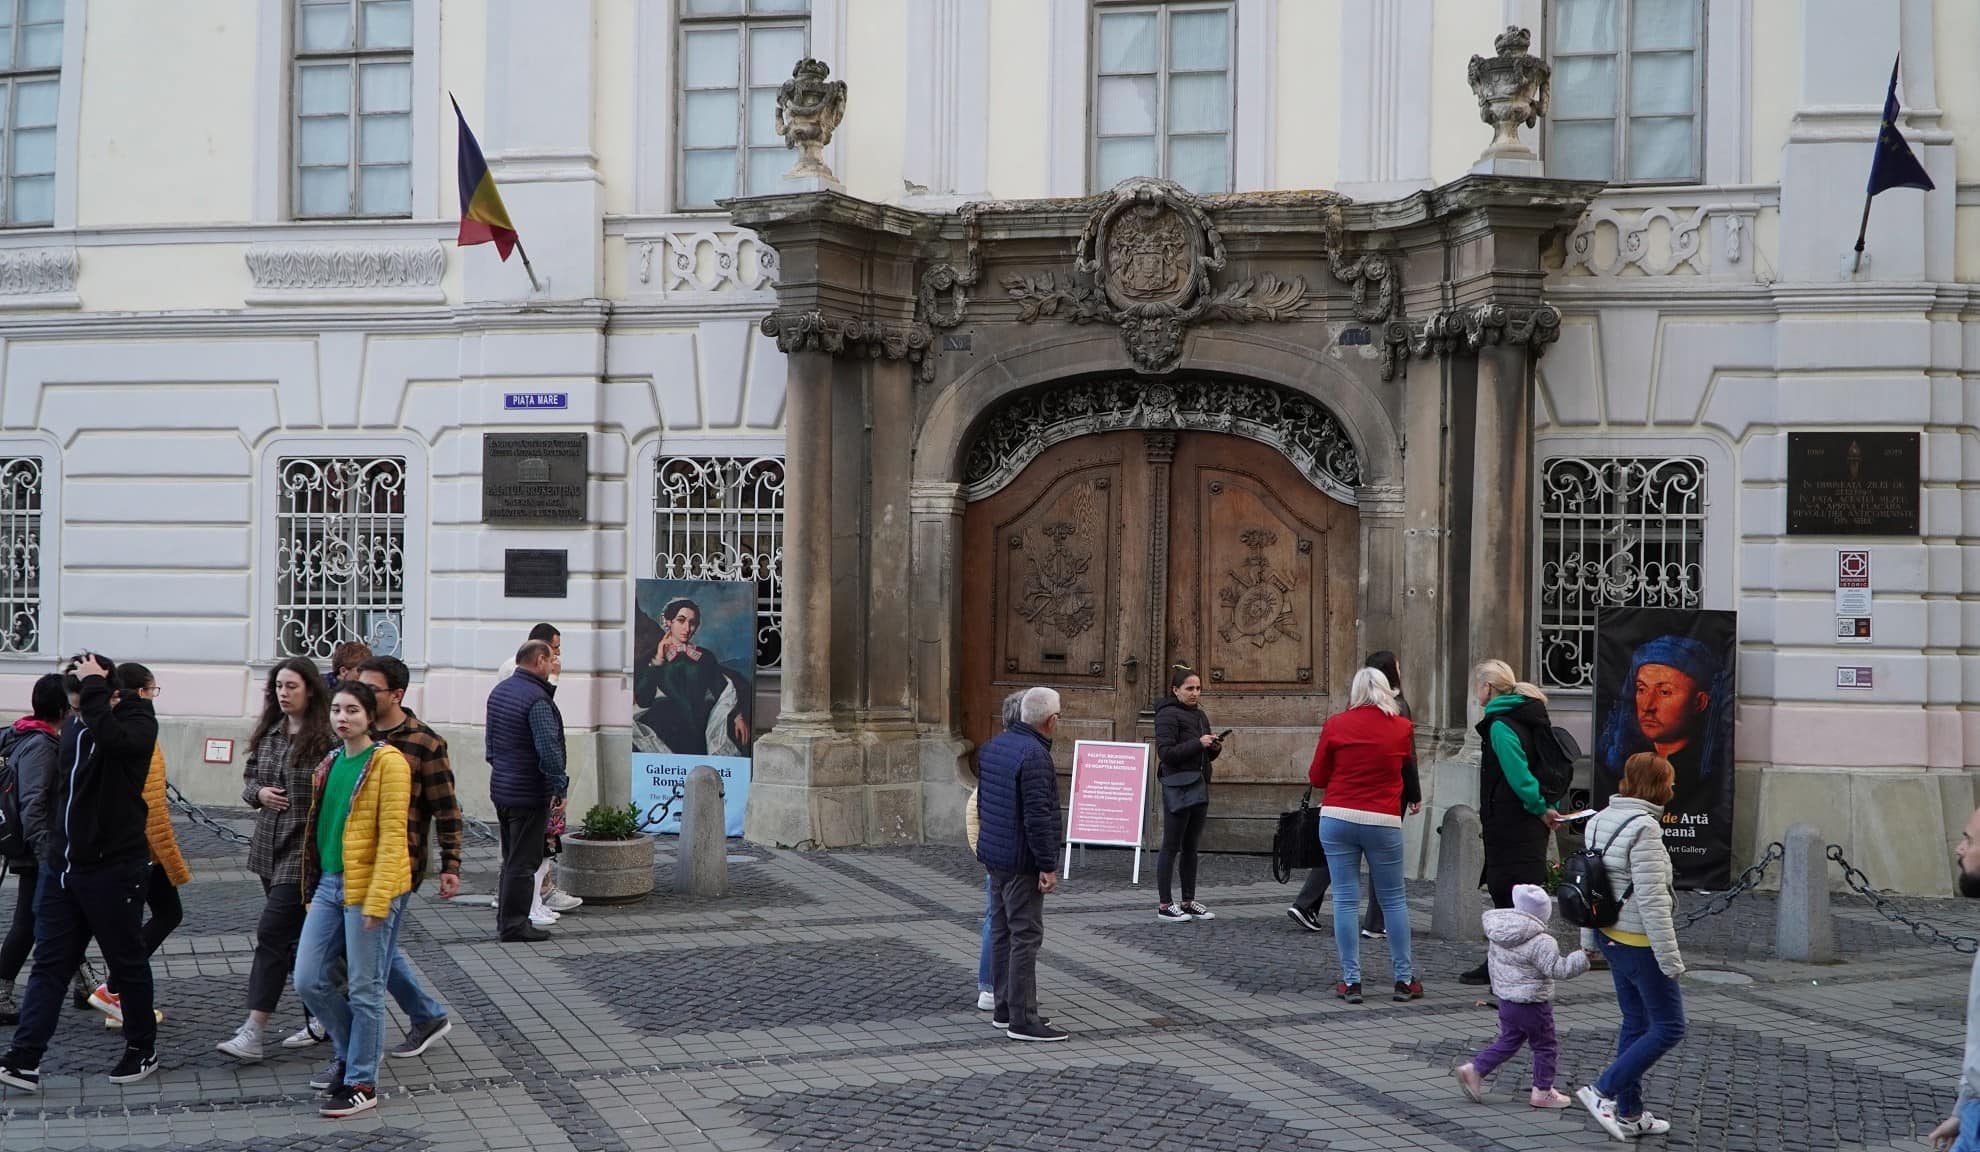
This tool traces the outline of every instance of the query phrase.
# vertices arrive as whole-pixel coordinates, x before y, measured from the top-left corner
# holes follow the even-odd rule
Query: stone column
[[[913,426],[912,362],[880,359],[867,361],[867,502],[865,514],[865,557],[864,684],[856,728],[864,762],[867,843],[916,843],[922,841],[924,805],[915,728],[909,711],[912,621],[903,593],[911,582],[910,482]]]
[[[1405,512],[1404,489],[1399,485],[1367,485],[1356,490],[1361,564],[1359,599],[1361,614],[1358,624],[1358,651],[1363,654],[1384,649],[1397,651],[1401,646],[1398,622],[1398,591],[1404,581],[1402,544]],[[1406,676],[1416,673],[1405,664]]]
[[[831,725],[831,573],[833,506],[833,358],[818,352],[795,352],[788,357],[786,412],[786,481],[784,541],[784,649],[781,710],[777,733],[829,734]]]
[[[1155,702],[1166,694],[1171,661],[1168,645],[1168,561],[1170,553],[1169,527],[1172,517],[1169,506],[1172,467],[1177,441],[1175,432],[1152,431],[1143,433],[1152,502],[1149,555],[1151,562],[1147,573],[1149,623],[1140,683],[1136,688],[1145,715]],[[1108,669],[1109,677],[1118,674],[1116,669]]]
[[[1531,679],[1534,670],[1529,668],[1532,541],[1532,361],[1526,349],[1509,343],[1482,348],[1477,359],[1477,409],[1474,429],[1468,587],[1470,664],[1490,657],[1504,659],[1522,679]]]
[[[911,486],[912,544],[910,583],[914,642],[912,666],[914,718],[918,735],[924,837],[929,841],[961,843],[964,837],[962,807],[969,786],[967,754],[971,745],[956,734],[960,723],[957,649],[960,640],[959,561],[957,554],[966,503],[959,484],[943,481],[916,481]]]

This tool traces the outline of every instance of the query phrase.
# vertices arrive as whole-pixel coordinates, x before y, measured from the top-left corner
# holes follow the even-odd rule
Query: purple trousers
[[[1499,1004],[1500,1031],[1498,1037],[1472,1060],[1472,1065],[1480,1077],[1488,1076],[1518,1052],[1523,1043],[1531,1045],[1533,1060],[1533,1088],[1543,1091],[1553,1088],[1556,1074],[1558,1047],[1550,1002],[1522,1003],[1502,999]]]

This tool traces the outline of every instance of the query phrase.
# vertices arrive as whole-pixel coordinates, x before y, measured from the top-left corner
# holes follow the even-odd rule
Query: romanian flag
[[[496,245],[500,257],[504,262],[518,242],[518,233],[511,222],[482,152],[457,103],[453,101],[459,127],[457,157],[461,216],[457,244],[462,247],[492,242]]]

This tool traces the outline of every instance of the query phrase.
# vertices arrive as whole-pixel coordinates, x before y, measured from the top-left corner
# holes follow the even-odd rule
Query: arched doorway
[[[1340,707],[1353,669],[1360,570],[1359,520],[1352,501],[1359,468],[1355,450],[1331,414],[1304,396],[1257,382],[1195,378],[1168,382],[1078,382],[1047,387],[1006,401],[978,428],[967,459],[962,552],[962,709],[965,736],[978,744],[997,731],[999,705],[1010,692],[1039,683],[1057,688],[1065,701],[1057,754],[1065,771],[1075,739],[1150,740],[1153,704],[1166,694],[1171,665],[1188,664],[1206,680],[1205,708],[1218,728],[1236,729],[1220,762],[1206,846],[1232,851],[1267,848],[1277,814],[1297,798],[1321,718]]]

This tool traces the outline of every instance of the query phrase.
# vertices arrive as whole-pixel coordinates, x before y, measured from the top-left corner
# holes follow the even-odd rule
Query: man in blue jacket
[[[978,752],[978,858],[989,871],[994,895],[991,911],[994,1008],[993,1023],[1015,1041],[1064,1041],[1069,1033],[1051,1026],[1037,1011],[1035,960],[1043,938],[1043,897],[1057,888],[1056,866],[1062,843],[1051,742],[1062,709],[1058,692],[1038,686],[1024,693],[1018,723],[989,740]]]
[[[530,639],[517,652],[515,674],[498,684],[487,700],[485,754],[491,766],[491,796],[500,820],[502,866],[498,892],[498,934],[502,942],[538,942],[551,936],[528,920],[537,869],[543,860],[546,829],[552,811],[562,812],[569,784],[561,715],[554,702],[555,686],[549,682],[554,660],[550,644]]]

